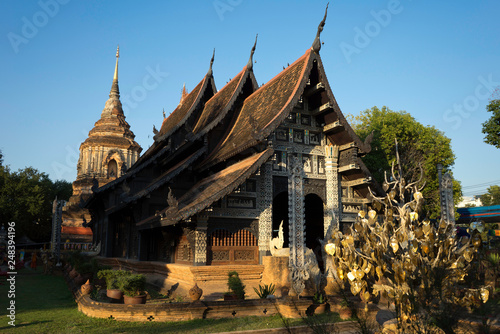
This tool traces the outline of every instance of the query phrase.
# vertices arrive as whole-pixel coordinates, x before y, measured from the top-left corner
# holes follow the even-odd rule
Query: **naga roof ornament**
[[[251,52],[249,60],[247,64],[247,68],[248,70],[252,70],[253,66],[253,55],[255,51],[256,47],[257,40],[258,36],[258,34],[256,34],[255,42],[251,50]]]
[[[210,62],[210,66],[208,72],[207,71],[207,76],[212,76],[212,67],[214,60],[215,52],[215,48],[214,48],[212,57]]]
[[[311,48],[315,53],[319,53],[321,46],[320,35],[323,30],[325,23],[327,15],[327,11],[329,3],[327,3],[323,20],[319,24],[316,36]]]

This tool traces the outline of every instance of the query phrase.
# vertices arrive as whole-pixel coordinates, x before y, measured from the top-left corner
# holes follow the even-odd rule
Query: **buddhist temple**
[[[85,224],[91,221],[91,216],[87,209],[80,207],[90,197],[92,190],[104,185],[122,176],[137,160],[142,149],[138,143],[134,141],[135,136],[130,129],[130,125],[126,122],[120,99],[118,80],[118,69],[119,47],[116,54],[116,64],[109,98],[106,102],[100,118],[90,132],[88,137],[80,146],[80,152],[77,167],[77,178],[73,183],[73,193],[63,210],[63,220],[61,234],[61,238],[63,242],[68,239],[74,242],[92,241],[92,230]]]
[[[304,54],[260,87],[253,73],[253,56],[257,48],[257,38],[251,50],[248,61],[242,60],[242,69],[221,89],[216,88],[212,67],[215,57],[215,51],[206,73],[190,92],[185,91],[178,105],[163,122],[160,129],[154,136],[154,142],[125,174],[119,167],[115,178],[94,190],[86,205],[92,216],[91,225],[95,245],[101,243],[101,256],[197,266],[232,265],[257,265],[262,263],[262,257],[270,254],[270,240],[278,236],[279,226],[283,226],[283,242],[298,259],[307,247],[319,255],[320,243],[332,225],[344,227],[354,222],[359,209],[370,202],[369,186],[374,185],[370,174],[360,158],[370,152],[370,139],[364,142],[357,136],[342,113],[328,82],[320,55],[321,44],[320,37],[326,18],[326,11],[312,46],[305,49]],[[111,155],[103,153],[95,165],[100,166],[102,175],[109,177]],[[92,170],[92,160],[81,158],[82,175]],[[118,167],[124,162],[117,154],[115,159]]]

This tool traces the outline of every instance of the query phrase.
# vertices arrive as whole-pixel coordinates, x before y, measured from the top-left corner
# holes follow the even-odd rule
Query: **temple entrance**
[[[306,247],[311,249],[316,256],[320,269],[324,271],[324,262],[323,264],[321,245],[319,240],[324,238],[324,222],[323,201],[317,194],[309,194],[305,196],[305,207]]]
[[[289,247],[289,230],[288,207],[288,192],[281,192],[273,199],[272,210],[272,237],[278,237],[278,233],[281,222],[283,221],[283,228],[284,242],[283,247],[285,248]]]

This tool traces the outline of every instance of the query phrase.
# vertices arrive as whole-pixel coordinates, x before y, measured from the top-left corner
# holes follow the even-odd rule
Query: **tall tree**
[[[485,206],[500,205],[500,186],[498,185],[493,185],[489,187],[488,186],[487,193],[484,194],[480,196],[483,206]]]
[[[52,202],[57,195],[59,199],[68,199],[71,194],[71,183],[64,181],[57,181],[54,183],[50,180],[47,174],[40,172],[30,166],[16,172],[11,172],[8,166],[0,167],[0,223],[4,224],[11,221],[16,222],[16,236],[26,235],[31,239],[35,241],[49,241],[51,229]]]
[[[363,160],[377,181],[381,183],[384,181],[384,172],[390,172],[392,164],[395,159],[395,140],[398,140],[398,149],[405,179],[416,180],[420,177],[420,165],[422,167],[426,184],[423,193],[426,203],[424,208],[430,219],[440,217],[440,209],[439,186],[437,167],[438,162],[443,165],[443,173],[448,172],[453,165],[455,157],[451,148],[451,140],[444,135],[445,134],[432,126],[425,126],[420,123],[406,111],[393,111],[384,106],[380,109],[376,107],[363,111],[353,119],[352,124],[353,128],[361,139],[366,138],[373,130],[372,151],[363,158]],[[461,183],[455,180],[453,185],[455,204],[461,199]]]
[[[484,142],[491,145],[495,146],[496,148],[500,148],[500,99],[497,99],[490,101],[487,107],[487,111],[492,113],[491,118],[482,124],[482,131],[485,135]]]

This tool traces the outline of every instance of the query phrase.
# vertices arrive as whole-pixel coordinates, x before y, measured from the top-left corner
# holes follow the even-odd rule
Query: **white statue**
[[[275,256],[277,255],[277,250],[278,250],[282,249],[284,244],[283,225],[283,220],[280,224],[278,233],[278,237],[270,239],[270,250],[272,255]]]

